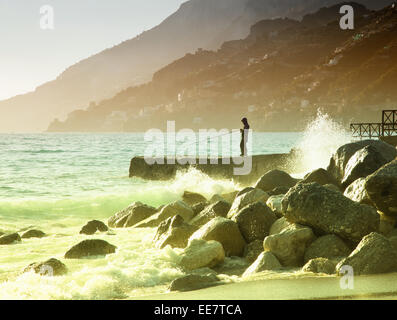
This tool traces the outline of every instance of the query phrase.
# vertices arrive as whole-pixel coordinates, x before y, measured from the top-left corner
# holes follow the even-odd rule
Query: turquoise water
[[[56,200],[86,197],[94,197],[101,195],[127,193],[146,182],[127,178],[130,159],[135,156],[142,156],[145,151],[146,145],[142,134],[32,134],[30,135],[0,135],[1,160],[0,169],[0,197],[9,200],[34,200],[41,199]],[[289,152],[297,143],[302,136],[302,133],[255,133],[254,138],[254,144],[252,154],[268,154]],[[237,154],[239,150],[238,143],[233,150],[233,154]]]

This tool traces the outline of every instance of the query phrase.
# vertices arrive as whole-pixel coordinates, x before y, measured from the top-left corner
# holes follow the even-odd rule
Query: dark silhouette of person
[[[241,134],[241,141],[240,146],[241,152],[241,156],[246,156],[247,154],[247,147],[248,135],[248,131],[250,128],[247,118],[244,118],[240,121],[243,123],[244,127],[244,128],[240,130]]]

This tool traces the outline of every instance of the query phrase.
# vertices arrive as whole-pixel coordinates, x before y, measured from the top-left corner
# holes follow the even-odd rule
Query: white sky
[[[134,37],[143,31],[152,28],[178,9],[185,0],[0,0],[0,100],[34,90],[37,86],[54,79],[69,66],[102,50]],[[54,9],[54,30],[41,30],[40,25],[40,8],[44,5],[51,5]]]

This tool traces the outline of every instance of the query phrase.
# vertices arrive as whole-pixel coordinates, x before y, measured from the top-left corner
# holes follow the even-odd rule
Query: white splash
[[[333,153],[341,146],[348,143],[352,140],[350,132],[346,130],[343,125],[330,118],[330,116],[319,111],[318,112],[316,119],[309,123],[305,131],[302,139],[298,145],[298,149],[302,152],[303,158],[304,171],[307,172],[320,168],[326,169]]]

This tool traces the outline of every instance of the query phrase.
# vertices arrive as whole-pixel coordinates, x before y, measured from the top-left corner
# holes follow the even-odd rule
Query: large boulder
[[[321,258],[333,259],[341,257],[345,258],[350,254],[352,250],[348,247],[342,239],[335,235],[327,235],[318,238],[308,247],[305,253],[304,258],[305,263],[312,259]]]
[[[217,194],[213,195],[209,202],[211,204],[215,203],[219,201],[225,201],[231,204],[234,200],[236,197],[238,193],[238,191],[234,191],[234,192],[223,194]]]
[[[282,268],[282,266],[278,260],[275,255],[270,252],[262,252],[258,257],[254,263],[244,272],[243,277],[251,276],[252,275],[263,271],[267,271],[278,270]]]
[[[379,232],[381,234],[387,236],[393,231],[394,227],[396,224],[396,219],[397,217],[388,216],[382,213],[383,212],[378,212],[380,217],[380,221]]]
[[[194,240],[189,241],[188,247],[184,249],[183,253],[181,255],[181,259],[179,263],[182,268],[188,270],[193,270],[207,267],[211,268],[216,266],[223,262],[225,258],[225,253],[222,244],[216,241],[209,241],[193,239]]]
[[[336,268],[337,262],[329,259],[323,258],[317,258],[311,260],[306,263],[302,269],[303,272],[309,272],[316,273],[327,274],[331,275],[336,273]]]
[[[156,209],[150,206],[143,204],[139,202],[135,202],[125,209],[117,213],[108,219],[108,223],[109,227],[118,228],[124,228],[131,227],[155,214],[157,211]]]
[[[278,187],[285,187],[290,188],[294,186],[299,180],[295,179],[292,177],[287,173],[283,171],[277,170],[273,170],[268,172],[260,178],[257,182],[255,186],[255,188],[260,189],[266,192],[274,189]]]
[[[36,238],[41,238],[46,236],[47,235],[43,232],[39,230],[31,229],[22,234],[21,238],[23,239]]]
[[[303,259],[305,251],[315,238],[315,236],[311,228],[302,226],[296,224],[292,224],[281,232],[281,233],[269,236],[264,239],[264,251],[269,251],[273,253],[284,266],[298,267],[303,265]]]
[[[255,189],[254,187],[245,187],[245,188],[239,191],[238,192],[236,195],[236,197],[238,197]]]
[[[290,190],[284,198],[282,203],[284,215],[288,221],[312,227],[318,234],[335,234],[345,239],[358,242],[366,235],[379,229],[379,215],[374,208],[366,205],[362,205],[351,200],[339,193],[326,188],[316,183],[310,184],[299,184]]]
[[[78,259],[91,256],[101,256],[109,254],[115,253],[117,247],[103,240],[94,239],[92,240],[85,240],[81,242],[74,246],[66,252],[65,257],[67,259]]]
[[[376,148],[376,150],[382,154],[386,158],[390,161],[396,157],[397,153],[396,148],[382,141],[378,140],[365,140],[347,144],[340,147],[333,155],[330,160],[330,163],[327,169],[333,176],[336,180],[341,182],[345,175],[345,169],[347,164],[352,156],[358,151],[363,148],[370,145]]]
[[[389,239],[393,237],[397,237],[397,230],[395,227],[394,229],[390,231],[387,235],[387,239],[388,237]]]
[[[102,222],[97,220],[91,220],[93,221],[89,221],[85,226],[84,225],[80,231],[80,234],[92,235],[96,233],[97,231],[101,232],[105,232],[108,231],[108,227]]]
[[[267,192],[267,193],[270,197],[273,196],[285,195],[289,190],[289,187],[277,187],[272,190]]]
[[[288,222],[288,220],[284,217],[277,219],[270,228],[269,235],[273,235],[281,233],[283,230],[293,225],[292,223]]]
[[[270,228],[276,220],[276,216],[268,206],[262,202],[257,202],[247,206],[240,211],[235,215],[234,215],[232,220],[236,222],[247,244],[256,240],[263,240],[269,233]]]
[[[246,245],[245,247],[243,256],[249,263],[253,263],[258,257],[263,251],[264,253],[263,244],[263,240],[256,240]]]
[[[191,207],[182,201],[177,201],[165,206],[157,213],[147,219],[134,226],[137,228],[149,228],[158,227],[160,223],[166,220],[171,217],[179,215],[188,223],[193,217],[194,213]]]
[[[389,240],[385,237],[377,233],[371,233],[362,239],[355,250],[345,259],[338,264],[336,268],[340,275],[342,266],[348,266],[353,267],[354,275],[377,274],[393,272],[397,272],[397,253]]]
[[[281,217],[283,213],[282,210],[282,201],[284,197],[283,193],[282,195],[278,195],[270,196],[266,203],[267,206],[279,217]]]
[[[12,234],[11,234],[0,236],[0,245],[7,245],[12,244],[16,242],[20,242],[21,240],[21,239],[18,233],[14,233]]]
[[[190,224],[197,226],[201,226],[207,223],[216,217],[226,217],[231,207],[231,205],[227,202],[222,200],[217,202],[216,202],[208,206],[190,221]]]
[[[175,280],[170,284],[169,291],[179,291],[181,292],[197,290],[209,287],[220,284],[220,279],[216,275],[212,274],[205,275],[193,274],[188,275],[184,276]]]
[[[197,227],[185,223],[181,216],[178,215],[168,219],[160,224],[154,239],[155,244],[158,248],[162,249],[168,245],[174,248],[185,248],[191,235],[197,230]]]
[[[397,251],[397,237],[395,236],[390,238],[389,239],[389,240],[392,246],[396,253]]]
[[[397,216],[397,159],[384,166],[368,177],[365,184],[365,189],[370,199],[379,210],[387,215],[393,216]]]
[[[212,220],[203,226],[192,235],[190,239],[199,239],[208,241],[212,240],[220,242],[223,246],[226,256],[242,256],[243,254],[246,243],[239,229],[238,225],[234,221],[221,217],[217,217]]]
[[[183,202],[184,202],[190,206],[203,202],[207,202],[207,199],[203,196],[200,194],[187,191],[185,191],[182,197]]]
[[[352,200],[361,204],[373,205],[365,189],[366,178],[360,178],[356,180],[346,188],[344,192],[344,196]]]
[[[388,154],[383,155],[378,149],[371,145],[369,145],[359,150],[351,157],[346,165],[344,172],[344,176],[341,182],[343,188],[345,188],[357,179],[366,177],[374,172],[387,163],[393,160],[397,155],[397,151],[395,154],[387,156]]]
[[[266,192],[263,191],[259,189],[253,189],[237,197],[236,198],[233,203],[227,216],[230,219],[236,214],[243,208],[250,204],[261,201],[262,202],[266,203],[269,197]]]
[[[194,217],[195,217],[208,206],[208,203],[204,202],[201,202],[196,204],[191,207],[193,211]],[[161,211],[162,207],[161,209],[158,211]]]
[[[315,182],[321,185],[323,185],[332,184],[337,186],[339,183],[328,171],[322,168],[321,168],[308,173],[300,183],[311,183]]]
[[[67,268],[65,264],[58,260],[54,258],[52,258],[44,262],[38,263],[33,263],[26,267],[23,272],[28,272],[32,271],[35,273],[45,276],[59,276],[63,275],[67,273]]]

